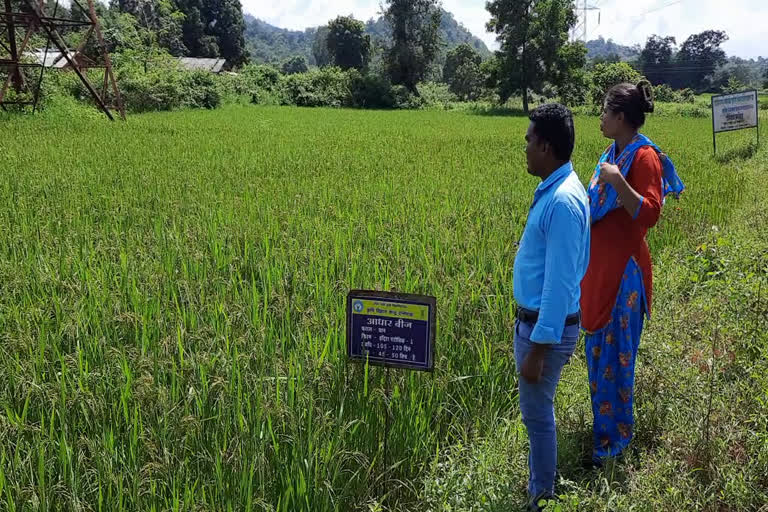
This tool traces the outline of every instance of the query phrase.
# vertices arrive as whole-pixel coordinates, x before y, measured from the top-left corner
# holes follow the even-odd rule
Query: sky
[[[725,30],[731,39],[722,46],[728,54],[746,58],[762,56],[768,57],[768,32],[765,28],[768,18],[768,0],[647,0],[588,0],[588,6],[600,7],[600,11],[590,11],[587,17],[588,39],[595,39],[601,36],[621,44],[644,44],[649,35],[674,36],[680,45],[689,35],[710,29]],[[296,30],[322,25],[338,15],[351,15],[364,21],[377,16],[380,10],[380,0],[241,0],[244,11],[275,26]],[[475,35],[483,39],[490,48],[496,49],[495,35],[486,32],[485,25],[489,17],[485,7],[486,0],[442,0],[443,7]],[[583,6],[583,0],[576,0]]]

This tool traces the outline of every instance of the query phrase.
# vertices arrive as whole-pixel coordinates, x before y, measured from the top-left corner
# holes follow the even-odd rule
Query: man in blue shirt
[[[540,501],[554,496],[554,484],[557,461],[557,443],[554,412],[554,397],[562,369],[573,353],[578,340],[580,325],[580,283],[587,270],[590,247],[590,211],[588,197],[570,161],[575,141],[572,113],[562,105],[551,104],[540,107],[531,113],[529,127],[526,135],[528,172],[542,180],[537,188],[514,264],[514,295],[518,306],[514,348],[517,367],[520,374],[519,385],[520,409],[530,442],[529,465],[530,474],[528,490],[531,499],[530,510],[541,510]]]

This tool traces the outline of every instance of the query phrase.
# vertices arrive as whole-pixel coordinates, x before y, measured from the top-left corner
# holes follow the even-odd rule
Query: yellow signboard
[[[425,305],[421,305],[365,299],[356,299],[352,305],[352,313],[356,315],[373,315],[381,317],[400,319],[407,319],[423,321],[428,321],[429,306]]]

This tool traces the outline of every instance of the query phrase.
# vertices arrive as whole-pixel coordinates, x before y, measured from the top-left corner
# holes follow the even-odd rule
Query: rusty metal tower
[[[94,6],[94,0],[71,0],[71,15],[67,18],[57,17],[59,5],[58,0],[51,13],[44,0],[0,0],[0,76],[5,75],[0,94],[0,108],[6,109],[9,105],[37,107],[44,74],[46,68],[70,70],[77,75],[97,105],[110,120],[114,120],[113,110],[125,120],[125,114],[120,94]],[[85,35],[77,48],[71,49],[61,34],[61,30],[83,30]],[[98,90],[89,80],[87,70],[93,68],[104,69],[103,82]],[[46,38],[47,43],[43,51],[29,48],[36,35]]]

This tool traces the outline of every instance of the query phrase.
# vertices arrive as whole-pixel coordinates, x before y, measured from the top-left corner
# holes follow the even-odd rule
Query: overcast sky
[[[588,0],[589,5],[600,7],[600,13],[593,11],[587,16],[589,40],[600,36],[624,44],[644,43],[648,36],[654,34],[675,36],[681,44],[690,34],[709,29],[725,30],[731,39],[723,46],[728,54],[749,58],[762,55],[768,57],[768,0],[620,0]],[[298,30],[323,24],[338,15],[352,15],[364,21],[378,15],[380,2],[376,0],[242,0],[244,11],[279,27]],[[450,12],[474,34],[482,39],[492,48],[496,48],[495,36],[484,31],[489,16],[485,8],[486,0],[443,0],[443,7]],[[583,0],[577,2],[583,6]]]

